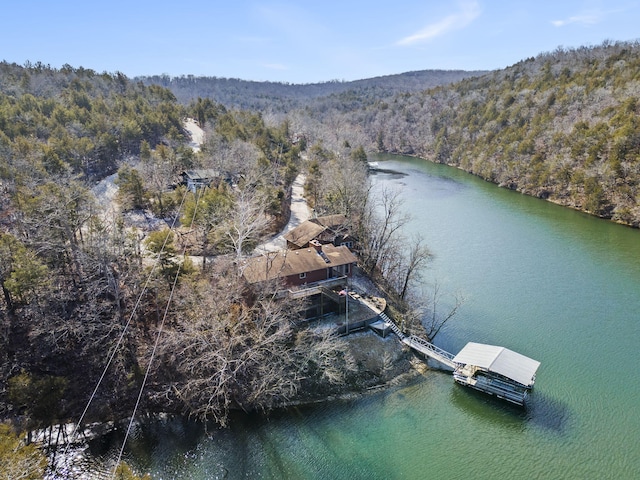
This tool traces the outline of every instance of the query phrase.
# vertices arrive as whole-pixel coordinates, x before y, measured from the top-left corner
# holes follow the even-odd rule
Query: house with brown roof
[[[332,244],[336,246],[344,245],[351,248],[352,241],[348,233],[347,224],[347,218],[343,215],[338,214],[318,217],[305,221],[297,227],[286,233],[284,237],[287,242],[287,248],[294,250],[299,249],[309,248],[311,240],[316,240],[322,244]]]
[[[301,286],[334,279],[339,279],[351,276],[355,264],[357,260],[354,254],[345,246],[336,246],[332,244],[323,245],[316,241],[312,241],[308,248],[271,253],[247,259],[243,267],[243,276],[249,284],[256,284],[270,280],[281,279],[287,286]]]

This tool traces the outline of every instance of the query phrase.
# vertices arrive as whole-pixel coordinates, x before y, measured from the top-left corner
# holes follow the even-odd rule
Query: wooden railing
[[[293,298],[302,298],[321,293],[325,293],[335,300],[331,294],[338,296],[330,290],[330,287],[346,284],[347,276],[343,276],[320,281],[304,286],[282,290],[281,290],[276,294],[280,298],[285,296],[289,296]]]

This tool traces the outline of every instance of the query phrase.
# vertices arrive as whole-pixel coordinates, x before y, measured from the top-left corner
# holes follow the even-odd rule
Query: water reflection
[[[450,397],[451,403],[466,415],[470,415],[476,420],[487,422],[492,425],[503,425],[509,428],[524,429],[527,418],[527,409],[510,403],[493,396],[454,383]]]
[[[466,415],[470,415],[476,420],[492,425],[500,425],[510,429],[523,431],[532,427],[557,434],[562,435],[566,433],[570,422],[570,410],[568,405],[557,399],[547,396],[543,393],[535,390],[531,393],[525,408],[510,403],[491,395],[486,394],[467,387],[456,384],[450,395],[451,403]]]
[[[395,180],[403,178],[407,176],[408,174],[391,169],[387,168],[370,168],[369,173],[371,176],[384,175],[391,179]]]
[[[447,197],[457,194],[461,190],[465,188],[465,183],[446,175],[428,174],[417,169],[405,172],[401,172],[393,168],[394,161],[389,161],[390,168],[377,169],[371,173],[375,180],[388,182],[403,189],[407,188],[413,189],[413,193],[421,198],[430,198],[435,199]],[[416,189],[416,185],[428,184],[428,189]],[[406,177],[411,176],[411,182],[401,181]],[[428,177],[428,183],[423,177]]]
[[[533,392],[534,398],[527,410],[527,420],[532,424],[545,430],[562,435],[567,433],[568,427],[571,423],[571,411],[567,403],[555,398],[546,395],[542,392]]]

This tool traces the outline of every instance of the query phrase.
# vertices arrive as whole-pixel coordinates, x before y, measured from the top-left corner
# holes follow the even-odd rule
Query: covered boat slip
[[[519,405],[523,405],[528,392],[533,386],[537,369],[540,365],[540,362],[503,347],[470,342],[452,359],[455,365],[454,378],[456,382],[499,397]]]

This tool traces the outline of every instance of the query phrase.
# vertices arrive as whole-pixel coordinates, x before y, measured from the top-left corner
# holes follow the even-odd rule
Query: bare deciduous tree
[[[218,263],[208,279],[204,277],[182,288],[178,296],[178,309],[172,329],[164,335],[162,347],[163,361],[158,368],[160,379],[173,378],[173,382],[167,383],[164,395],[177,400],[189,414],[202,419],[213,419],[223,425],[227,422],[230,409],[264,410],[283,403],[295,395],[302,379],[312,374],[312,370],[319,369],[328,381],[337,382],[341,380],[341,369],[335,364],[343,356],[343,346],[338,339],[302,331],[295,332],[292,326],[299,316],[300,306],[292,300],[276,299],[269,289],[254,291],[249,302],[241,279],[235,274],[233,265]]]
[[[406,255],[403,259],[400,269],[401,275],[398,279],[398,292],[402,301],[406,298],[411,284],[419,281],[422,277],[422,273],[424,269],[433,257],[429,248],[425,245],[422,237],[418,234],[409,245]]]
[[[400,246],[398,240],[402,229],[409,220],[409,216],[402,210],[403,202],[399,191],[384,188],[376,198],[369,201],[366,207],[358,229],[361,257],[361,261],[365,270],[371,273],[378,271],[384,274],[385,268],[391,268],[388,264]]]
[[[236,193],[235,209],[227,220],[226,225],[226,236],[235,255],[236,260],[240,260],[249,248],[253,247],[256,242],[264,233],[270,222],[269,218],[265,212],[266,205],[258,189],[251,185],[246,185],[242,188],[239,188]]]
[[[166,195],[167,187],[179,173],[176,169],[176,162],[169,159],[166,155],[162,156],[154,154],[148,161],[142,162],[141,167],[143,175],[143,179],[149,193],[152,197],[154,201],[153,206],[155,212],[160,216],[165,216],[173,205],[171,205],[170,196]]]
[[[432,342],[441,330],[451,319],[455,317],[464,302],[464,297],[459,293],[454,295],[452,302],[443,315],[440,311],[440,307],[442,296],[441,287],[437,280],[430,289],[424,289],[420,292],[413,292],[409,301],[411,307],[407,312],[405,316],[405,329],[411,331],[423,331]]]
[[[363,211],[367,202],[370,188],[367,167],[360,162],[356,161],[349,157],[339,157],[328,162],[323,173],[323,186],[325,190],[323,202],[328,212],[343,214],[349,218],[358,218],[363,215]]]

